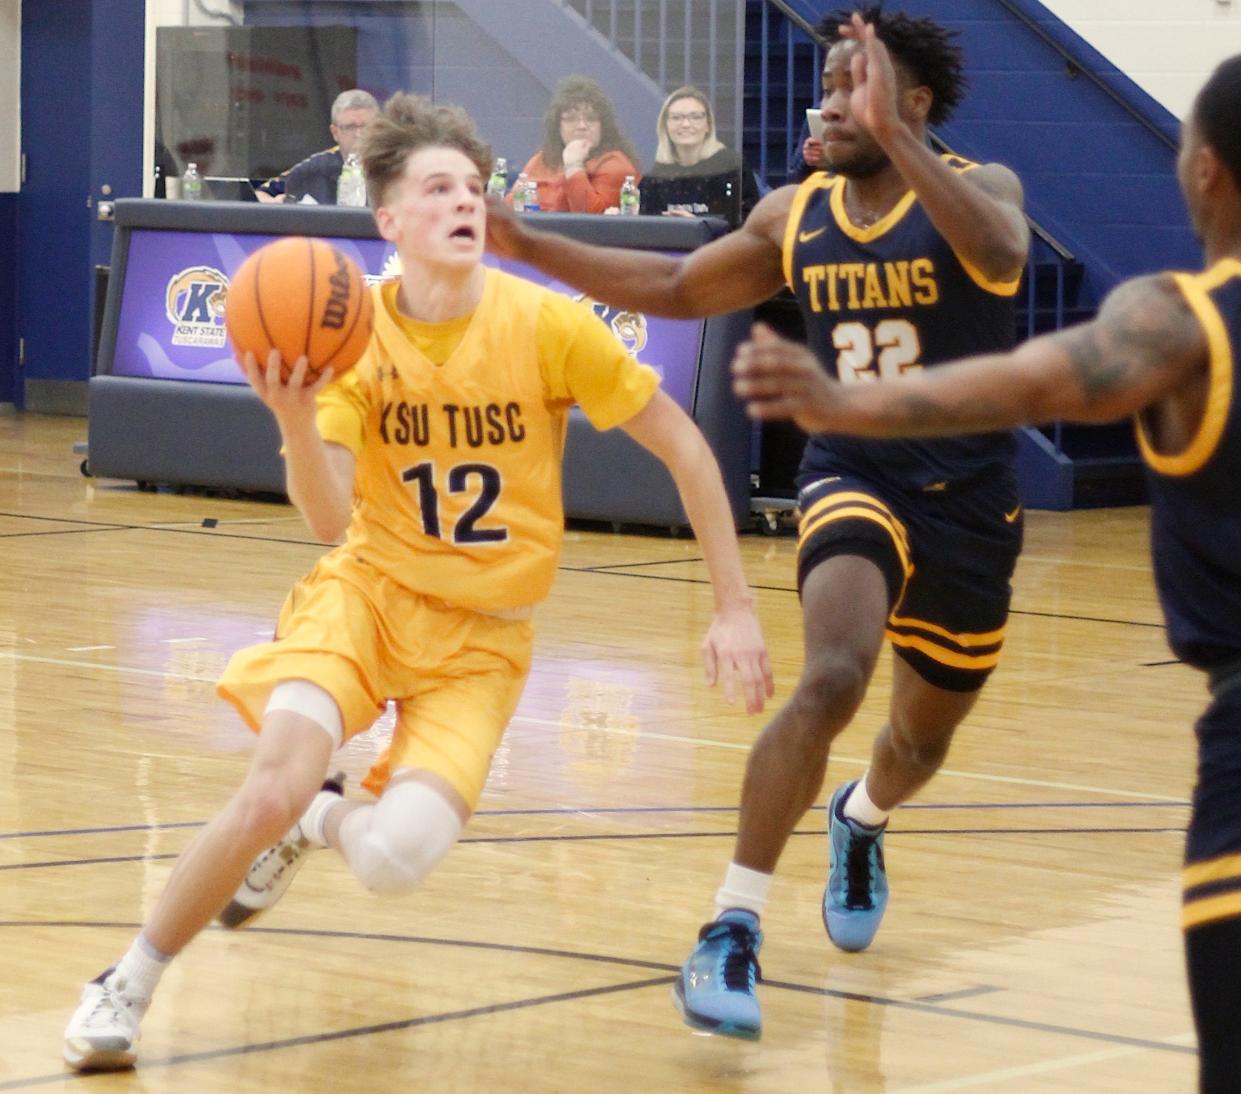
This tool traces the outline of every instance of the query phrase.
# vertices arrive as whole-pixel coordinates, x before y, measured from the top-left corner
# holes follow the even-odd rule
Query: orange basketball
[[[309,359],[309,379],[329,366],[337,377],[354,366],[365,350],[371,335],[373,306],[370,292],[357,265],[340,250],[320,238],[288,237],[266,245],[247,257],[232,277],[225,307],[225,326],[239,360],[246,351],[253,352],[262,366],[271,348],[279,349],[283,364],[282,373],[286,380],[300,355]]]

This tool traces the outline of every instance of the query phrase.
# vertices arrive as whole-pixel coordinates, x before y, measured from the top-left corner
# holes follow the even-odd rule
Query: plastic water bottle
[[[487,193],[497,198],[503,198],[507,188],[507,163],[505,157],[497,157],[494,167],[487,186]]]
[[[538,182],[536,180],[527,178],[524,196],[524,212],[529,213],[536,213],[540,211],[540,206]]]
[[[197,163],[189,162],[181,179],[180,196],[181,200],[202,200],[202,179],[198,172]]]
[[[525,211],[525,202],[528,186],[528,179],[524,171],[516,178],[512,191],[512,207],[515,212],[521,213]]]
[[[621,215],[639,215],[640,197],[639,190],[633,175],[627,175],[620,190],[619,199],[619,210]]]
[[[364,174],[357,153],[350,152],[345,158],[337,185],[337,206],[363,207],[367,204]]]

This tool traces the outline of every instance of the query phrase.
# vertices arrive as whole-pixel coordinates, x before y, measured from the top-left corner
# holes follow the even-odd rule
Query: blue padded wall
[[[3,193],[0,197],[0,253],[8,257],[0,263],[0,403],[12,403],[15,397],[17,366],[16,266],[13,259],[16,254],[17,224],[17,194]]]
[[[28,161],[27,179],[20,194],[18,224],[19,331],[26,337],[27,356],[24,379],[86,379],[89,373],[91,274],[91,214],[86,205],[91,141],[89,79],[65,79],[65,73],[91,73],[91,3],[87,0],[66,0],[53,4],[22,5],[22,125]]]
[[[953,120],[937,130],[946,141],[964,155],[1006,163],[1017,172],[1025,186],[1028,212],[1077,254],[1085,269],[1082,303],[1096,303],[1118,280],[1168,266],[1194,268],[1201,266],[1200,252],[1188,226],[1174,174],[1176,119],[1036,0],[901,0],[903,10],[937,19],[957,29],[966,54],[971,88]],[[1108,95],[1101,83],[1116,92],[1118,99]],[[1052,42],[1072,56],[1068,61]]]

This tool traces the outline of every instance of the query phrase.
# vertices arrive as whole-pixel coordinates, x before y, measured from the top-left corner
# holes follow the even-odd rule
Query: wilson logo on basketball
[[[166,316],[174,328],[172,345],[217,348],[225,346],[226,334],[224,323],[225,304],[229,287],[229,278],[217,269],[206,266],[195,266],[180,271],[169,280],[165,295]]]
[[[273,349],[279,353],[282,378],[287,382],[300,357],[308,358],[307,378],[312,382],[321,370],[330,368],[336,378],[354,366],[365,352],[372,333],[373,294],[366,289],[361,269],[345,252],[324,239],[287,236],[264,245],[250,254],[233,272],[224,324],[239,361],[249,352],[260,362],[266,362]]]
[[[348,317],[351,282],[350,271],[346,257],[334,248],[332,252],[336,262],[336,269],[329,278],[330,292],[323,312],[320,327],[337,330],[343,328]]]

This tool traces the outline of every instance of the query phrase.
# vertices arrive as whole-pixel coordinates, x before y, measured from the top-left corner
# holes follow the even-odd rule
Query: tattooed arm
[[[1204,331],[1170,276],[1159,275],[1127,281],[1108,297],[1094,321],[1026,342],[1012,353],[974,357],[955,364],[910,372],[896,380],[844,385],[830,379],[807,348],[780,339],[765,327],[756,327],[752,341],[740,347],[733,364],[734,390],[747,404],[750,415],[758,419],[791,418],[809,432],[837,432],[876,437],[909,437],[963,434],[1059,420],[1102,422],[1116,420],[1173,395],[1188,392],[1205,373],[1209,353]]]

